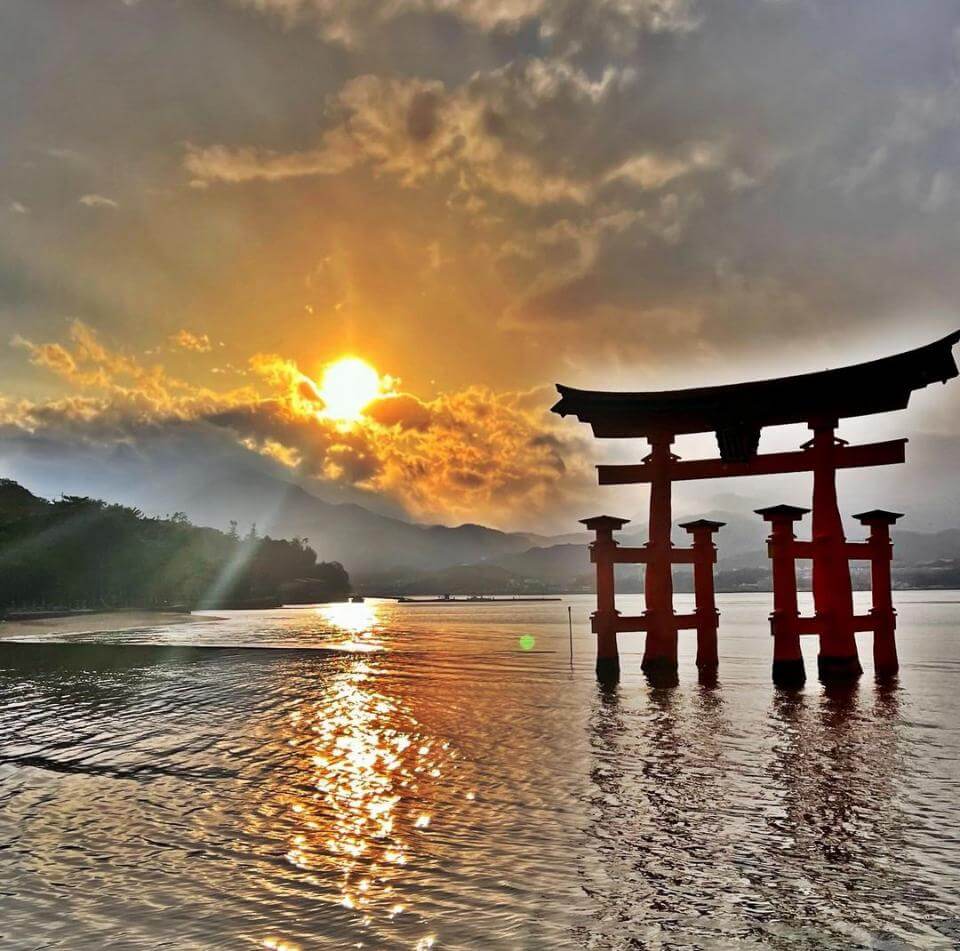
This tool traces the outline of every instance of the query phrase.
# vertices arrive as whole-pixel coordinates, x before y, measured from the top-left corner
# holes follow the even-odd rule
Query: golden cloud
[[[275,354],[255,354],[249,361],[257,385],[222,392],[171,377],[161,365],[145,366],[135,356],[106,347],[89,327],[76,321],[69,330],[69,344],[17,341],[34,364],[55,373],[79,391],[63,399],[44,403],[5,404],[2,422],[35,432],[64,429],[92,440],[135,440],[138,431],[184,422],[211,425],[231,433],[244,447],[273,459],[303,478],[354,485],[398,501],[412,516],[450,520],[484,519],[501,521],[516,514],[526,521],[556,505],[566,494],[589,483],[587,472],[568,468],[567,456],[582,456],[566,437],[561,437],[546,411],[552,398],[546,390],[511,394],[474,386],[424,402],[410,393],[388,393],[370,403],[359,420],[348,424],[327,418],[316,382],[292,360]]]
[[[403,429],[426,430],[430,425],[433,418],[431,408],[414,396],[407,394],[392,394],[375,401],[366,407],[364,415],[374,422],[386,427],[399,427]]]
[[[170,340],[173,345],[181,349],[201,353],[209,352],[212,348],[211,340],[207,334],[196,334],[184,328],[171,336]]]

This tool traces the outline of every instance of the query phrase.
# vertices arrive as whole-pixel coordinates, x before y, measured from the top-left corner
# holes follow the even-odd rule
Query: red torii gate
[[[810,471],[814,473],[812,542],[796,542],[790,526],[805,511],[782,506],[759,511],[773,526],[769,549],[774,562],[775,609],[770,621],[775,641],[774,679],[781,684],[802,681],[804,674],[797,638],[802,632],[820,635],[819,674],[825,680],[848,680],[862,674],[854,635],[857,630],[874,630],[879,674],[896,671],[896,652],[893,643],[894,613],[889,591],[890,527],[899,515],[879,511],[856,516],[873,530],[868,543],[847,543],[835,492],[837,469],[904,463],[906,438],[851,447],[835,436],[839,419],[905,409],[914,390],[958,376],[951,348],[960,340],[960,330],[929,345],[891,357],[845,368],[784,378],[722,386],[659,392],[610,392],[578,390],[558,384],[561,398],[552,411],[589,423],[598,438],[646,438],[651,452],[639,465],[598,465],[600,485],[650,484],[649,542],[641,548],[620,548],[612,536],[627,520],[604,516],[583,520],[596,534],[590,558],[596,564],[598,605],[591,624],[598,637],[597,674],[606,678],[620,674],[616,634],[621,631],[646,631],[643,669],[660,680],[676,682],[678,630],[694,627],[698,632],[698,665],[703,671],[716,667],[717,614],[713,597],[714,534],[722,524],[699,521],[684,526],[695,538],[691,548],[674,548],[671,538],[671,488],[674,481]],[[615,606],[614,564],[644,563],[646,611],[638,617],[621,617]],[[799,451],[757,454],[762,427],[807,422],[814,435]],[[868,558],[873,565],[874,609],[868,619],[854,616],[849,559]],[[684,461],[670,451],[676,435],[715,432],[720,458]],[[673,611],[672,564],[694,564],[696,612],[680,616]],[[796,586],[793,561],[797,558],[812,558],[815,618],[801,619],[796,609]]]

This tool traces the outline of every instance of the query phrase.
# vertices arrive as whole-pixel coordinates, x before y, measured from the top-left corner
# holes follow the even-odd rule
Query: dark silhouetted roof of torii
[[[867,525],[873,523],[891,525],[895,524],[899,519],[903,517],[903,513],[898,513],[885,510],[876,509],[853,515],[855,519]]]
[[[907,408],[911,393],[934,382],[944,382],[959,375],[951,349],[960,339],[959,330],[928,345],[893,356],[843,368],[774,379],[672,391],[620,392],[580,390],[557,384],[561,398],[551,409],[562,416],[575,415],[580,421],[590,423],[597,437],[635,437],[662,434],[683,434],[740,429],[757,431],[765,426],[808,422],[815,419],[861,416]]]
[[[784,504],[780,504],[761,508],[754,511],[761,516],[766,520],[771,521],[778,519],[784,519],[794,521],[801,520],[806,514],[810,513],[812,509]]]

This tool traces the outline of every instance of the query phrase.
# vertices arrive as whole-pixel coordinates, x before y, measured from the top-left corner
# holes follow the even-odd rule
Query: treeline
[[[348,574],[340,563],[320,563],[306,539],[280,540],[257,536],[255,527],[242,539],[233,524],[230,532],[193,526],[182,512],[165,518],[147,517],[139,510],[84,497],[66,496],[53,502],[40,499],[12,480],[0,479],[0,610],[21,608],[198,607],[229,607],[299,601],[304,602],[342,599],[351,591]]]

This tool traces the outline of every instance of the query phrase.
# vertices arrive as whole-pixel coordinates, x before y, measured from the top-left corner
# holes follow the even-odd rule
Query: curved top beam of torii
[[[668,436],[704,432],[716,432],[725,459],[724,444],[730,443],[730,456],[753,457],[761,427],[867,415],[907,408],[911,393],[934,382],[944,382],[959,375],[951,348],[960,341],[960,330],[932,343],[900,354],[847,367],[782,378],[681,390],[637,392],[614,392],[581,390],[557,384],[561,398],[551,409],[561,416],[573,415],[590,424],[596,437],[619,438]]]

